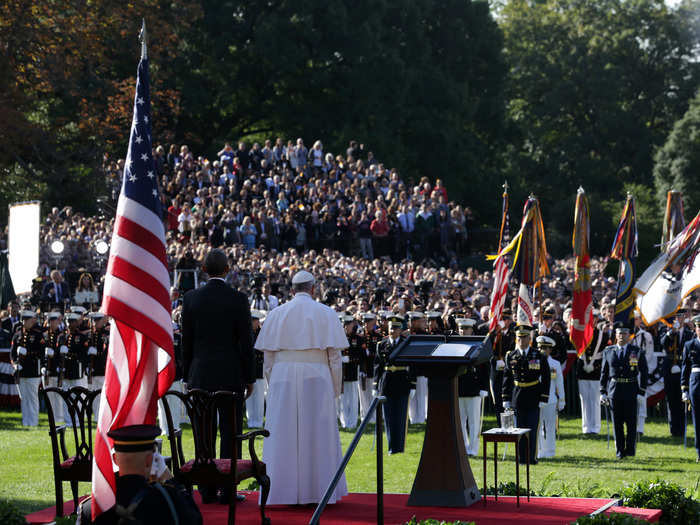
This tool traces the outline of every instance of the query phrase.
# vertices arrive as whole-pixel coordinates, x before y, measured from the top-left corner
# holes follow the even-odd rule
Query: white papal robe
[[[291,301],[270,311],[257,339],[255,348],[265,352],[264,371],[269,384],[265,427],[271,434],[264,442],[263,457],[272,484],[267,504],[306,504],[320,501],[343,457],[337,421],[336,398],[340,395],[342,379],[342,362],[341,349],[349,346],[345,333],[335,311],[313,300],[309,294],[298,292]],[[328,502],[332,504],[348,493],[344,474]]]

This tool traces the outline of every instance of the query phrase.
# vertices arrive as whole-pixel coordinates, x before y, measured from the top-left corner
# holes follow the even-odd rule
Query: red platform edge
[[[486,506],[479,502],[467,508],[427,507],[410,507],[406,505],[408,494],[384,494],[384,522],[388,525],[401,525],[415,515],[418,519],[456,520],[473,521],[478,525],[511,525],[529,523],[566,525],[601,508],[613,500],[607,499],[581,498],[559,498],[531,497],[530,502],[523,496],[517,508],[515,497],[500,496],[496,502],[492,496],[488,497]],[[338,503],[328,506],[322,516],[322,524],[327,525],[368,525],[376,523],[376,494],[352,493],[345,497]],[[273,525],[307,525],[314,511],[314,506],[274,505],[267,508],[267,514]],[[247,496],[246,501],[237,505],[236,522],[244,525],[260,523],[260,516],[257,492],[241,492]],[[226,525],[228,510],[226,505],[212,504],[202,504],[199,494],[195,491],[195,498],[202,512],[205,525]],[[612,507],[608,512],[625,513],[650,522],[658,522],[661,516],[661,510],[620,507]],[[25,516],[28,524],[43,524],[52,522],[55,516],[55,506]],[[74,509],[70,500],[63,508],[67,515]]]

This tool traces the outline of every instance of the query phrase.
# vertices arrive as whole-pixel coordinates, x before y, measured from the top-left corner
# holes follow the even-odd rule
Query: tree
[[[623,195],[624,185],[630,183],[651,186],[654,149],[662,144],[673,123],[683,114],[700,81],[700,66],[695,59],[699,43],[688,3],[676,10],[669,9],[662,0],[547,0],[541,1],[509,0],[500,11],[501,26],[505,36],[505,53],[510,69],[507,87],[510,148],[506,151],[509,179],[540,196],[545,223],[561,234],[555,235],[562,243],[552,243],[552,252],[562,255],[569,252],[567,239],[571,226],[571,213],[562,213],[563,209],[571,210],[577,186],[584,185],[593,208],[614,196]],[[607,253],[614,229],[598,231],[592,226],[592,252]]]
[[[684,201],[684,207],[687,215],[686,220],[691,219],[700,209],[700,189],[698,182],[700,175],[700,92],[699,90],[684,116],[676,122],[663,147],[659,149],[655,157],[654,178],[657,196],[661,206],[665,205],[667,192],[672,189],[682,192]]]

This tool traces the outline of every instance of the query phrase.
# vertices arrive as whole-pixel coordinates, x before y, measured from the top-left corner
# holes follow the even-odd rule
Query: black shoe
[[[200,489],[200,494],[202,501],[203,504],[212,504],[216,502],[217,498],[216,494],[211,492],[212,491],[205,491]]]
[[[246,500],[246,496],[242,494],[238,494],[237,492],[236,497],[236,501],[239,503],[245,502]]]
[[[218,494],[218,502],[223,505],[228,505],[230,502],[230,496],[229,498],[230,491],[228,494],[222,491]],[[246,499],[245,495],[237,493],[235,497],[237,503],[243,503]]]
[[[616,458],[619,460],[621,460],[626,456],[622,453],[618,452],[616,454]]]

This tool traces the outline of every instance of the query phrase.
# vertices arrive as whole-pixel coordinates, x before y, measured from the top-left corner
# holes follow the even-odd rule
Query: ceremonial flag
[[[496,260],[494,264],[494,283],[492,292],[489,316],[490,318],[489,331],[495,330],[500,322],[505,302],[507,298],[508,282],[510,275],[509,269],[505,257],[501,257]],[[506,181],[504,185],[501,228],[499,238],[499,251],[502,247],[503,242],[507,242],[509,235],[508,202],[508,185]]]
[[[661,241],[663,249],[668,249],[670,242],[685,228],[684,209],[682,195],[679,191],[671,190],[667,192],[667,200],[663,226],[662,240]]]
[[[133,117],[121,191],[118,202],[103,297],[102,311],[111,318],[110,344],[95,441],[92,481],[92,511],[93,519],[114,505],[116,489],[111,450],[112,444],[106,433],[111,429],[133,424],[154,424],[157,399],[167,391],[174,378],[173,340],[169,294],[170,282],[166,261],[164,228],[161,219],[161,207],[151,143],[150,100],[145,28],[144,21],[142,32],[142,53],[138,68]]]
[[[517,325],[521,325],[534,326],[534,308],[527,285],[521,282],[519,289],[517,317]]]
[[[684,298],[700,286],[700,263],[697,258],[700,247],[700,211],[695,217],[668,245],[664,251],[654,260],[637,281],[634,288],[637,296],[637,304],[645,324],[650,325],[654,324],[660,320],[673,314],[678,309]]]
[[[633,282],[635,278],[635,264],[638,253],[637,246],[638,239],[634,196],[628,194],[611,250],[610,258],[620,260],[615,310],[615,322],[621,322],[626,326],[631,327],[633,323],[633,315],[635,303],[635,295],[633,287]]]
[[[576,261],[575,276],[571,317],[570,339],[576,349],[577,355],[581,355],[589,345],[593,336],[594,324],[590,269],[589,243],[590,237],[589,225],[590,225],[588,200],[583,188],[578,188],[574,219],[574,228],[572,241],[573,251]]]

